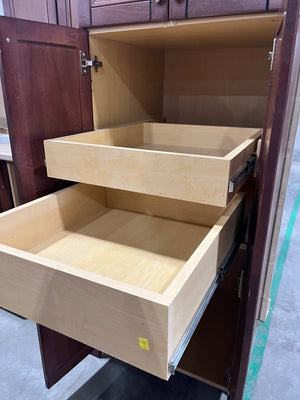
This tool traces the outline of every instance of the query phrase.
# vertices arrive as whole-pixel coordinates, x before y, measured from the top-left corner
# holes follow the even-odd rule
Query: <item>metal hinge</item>
[[[275,50],[277,38],[274,38],[273,41],[273,47],[272,51],[269,51],[268,56],[268,60],[272,61],[271,62],[270,67],[271,72],[273,69],[274,60]]]
[[[87,60],[86,55],[84,51],[80,50],[80,60],[81,70],[81,74],[86,74],[87,72],[87,68],[89,67],[93,67],[95,70],[95,72],[98,72],[98,68],[102,67],[103,65],[103,64],[100,60],[99,62],[97,56],[95,56],[91,59],[93,60]]]
[[[228,187],[228,191],[229,193],[233,193],[235,189],[242,180],[243,180],[245,176],[249,175],[251,172],[255,170],[256,160],[256,154],[254,153],[243,168],[229,181]]]
[[[236,290],[238,294],[238,298],[240,299],[242,295],[242,290],[244,274],[244,270],[241,270],[240,276],[236,279]]]

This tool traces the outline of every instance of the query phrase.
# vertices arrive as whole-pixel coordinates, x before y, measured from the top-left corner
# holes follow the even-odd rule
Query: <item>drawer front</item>
[[[170,15],[170,19],[176,19],[193,18],[213,16],[224,15],[248,13],[262,12],[267,10],[267,4],[266,0],[245,0],[243,1],[237,0],[170,0],[170,5],[169,9]]]
[[[242,211],[242,196],[238,196],[227,209],[223,210],[220,217],[211,215],[212,229],[198,227],[207,233],[198,246],[198,235],[194,246],[196,250],[182,262],[181,255],[173,255],[191,244],[188,236],[196,229],[195,225],[166,219],[172,213],[187,221],[194,215],[198,224],[201,212],[206,219],[212,210],[201,210],[198,205],[171,201],[170,206],[166,208],[164,199],[137,197],[137,214],[127,210],[135,210],[134,194],[129,194],[86,185],[77,185],[70,188],[3,213],[0,218],[0,306],[131,364],[164,379],[169,379],[168,362],[179,341],[216,274],[218,268],[239,233]],[[95,256],[99,262],[98,245],[102,246],[104,265],[107,259],[107,250],[115,263],[113,270],[124,266],[128,261],[136,259],[138,269],[145,271],[160,259],[159,275],[167,265],[182,265],[181,269],[162,292],[127,283],[128,273],[118,280],[71,263],[72,253],[76,254],[84,265],[84,259]],[[139,243],[152,245],[145,254],[139,247]],[[96,238],[99,230],[105,233],[105,242]],[[135,281],[144,282],[147,275],[134,277]],[[120,232],[125,229],[128,233],[120,239]],[[75,235],[78,240],[70,244],[70,238]],[[94,224],[98,217],[101,221],[95,229]],[[50,258],[49,252],[54,245],[55,250]],[[55,256],[63,254],[63,261]],[[145,269],[141,263],[148,262]],[[174,249],[174,240],[179,243]],[[139,262],[139,253],[144,255]],[[94,249],[89,245],[95,241]],[[113,204],[118,203],[118,210]],[[128,232],[128,226],[133,229]]]
[[[168,0],[161,0],[157,2],[154,0],[134,0],[130,2],[122,0],[96,0],[91,3],[92,26],[105,26],[122,24],[139,22],[158,21],[168,20]]]

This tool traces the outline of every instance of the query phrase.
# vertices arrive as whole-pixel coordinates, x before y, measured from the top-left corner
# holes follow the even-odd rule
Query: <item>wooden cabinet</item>
[[[223,362],[218,363],[218,372],[211,364],[204,375],[207,351],[202,352],[201,368],[194,369],[195,339],[186,352],[180,368],[191,375],[219,386],[229,360],[233,360],[231,379],[224,386],[234,399],[241,400],[254,327],[264,255],[268,250],[266,242],[280,159],[288,133],[282,129],[290,117],[285,113],[288,96],[293,96],[290,83],[294,53],[293,41],[297,30],[298,1],[289,0],[288,15],[260,13],[246,17],[235,16],[164,23],[132,25],[91,29],[88,36],[83,30],[1,18],[0,37],[3,78],[13,152],[16,158],[18,183],[23,203],[67,185],[64,181],[47,179],[44,158],[52,176],[84,183],[34,201],[1,216],[0,305],[33,319],[46,327],[72,338],[69,368],[95,347],[165,379],[169,377],[168,365],[203,298],[220,272],[219,268],[229,256],[232,245],[243,234],[246,220],[250,220],[249,245],[255,241],[252,264],[245,260],[239,263],[238,274],[243,270],[245,281],[241,289],[242,300],[234,301],[233,327],[226,334]],[[258,163],[258,183],[252,178],[241,188],[245,195],[237,194],[229,203],[214,205],[212,199],[183,198],[169,191],[164,175],[172,176],[170,187],[175,191],[176,183],[192,185],[208,168],[192,168],[197,156],[187,150],[195,147],[195,136],[206,131],[210,135],[204,147],[197,141],[201,159],[224,161],[222,155],[213,154],[212,131],[230,128],[234,141],[230,135],[218,142],[218,150],[233,151],[238,158],[233,174],[240,171],[241,164],[247,164],[260,128],[265,127],[262,138],[262,153]],[[97,57],[102,63],[97,72],[80,65],[79,50]],[[60,375],[53,359],[43,357],[46,373],[52,370],[48,386],[67,371],[67,366]],[[215,329],[213,305],[207,330],[198,331],[195,337],[209,336],[209,329]],[[122,7],[127,3],[113,2],[93,2],[93,8]],[[211,165],[209,181],[205,183],[210,190],[219,178],[215,167]],[[278,38],[271,70],[268,55],[273,46],[274,38]],[[224,186],[227,191],[231,168],[228,161]],[[120,320],[127,340],[123,343],[119,341]],[[47,346],[47,335],[40,335],[42,350]],[[52,351],[56,351],[55,335],[50,334]],[[43,57],[36,57],[34,46],[39,50],[43,46]],[[146,169],[143,162],[149,154],[153,156]],[[127,153],[132,155],[127,164],[122,164]],[[250,152],[236,151],[242,144]],[[20,301],[15,301],[14,290],[18,290]],[[108,162],[101,164],[104,151]],[[42,142],[46,141],[46,158]],[[244,138],[245,131],[254,133]],[[22,75],[22,82],[13,78]],[[22,236],[23,228],[30,233]],[[117,157],[111,157],[113,152],[119,152]],[[89,182],[89,171],[94,180]],[[81,346],[74,339],[86,344]]]
[[[91,26],[104,26],[109,25],[130,23],[154,21],[168,20],[168,0],[161,0],[157,1],[153,0],[135,0],[131,2],[120,0],[93,0],[91,3]]]
[[[6,16],[35,21],[48,23],[55,24],[57,23],[57,19],[56,0],[7,0],[3,0],[4,14]]]
[[[243,0],[245,1],[236,0],[169,0],[169,18],[171,19],[195,18],[222,15],[228,15],[248,13],[262,12],[267,10],[267,4],[266,0]]]

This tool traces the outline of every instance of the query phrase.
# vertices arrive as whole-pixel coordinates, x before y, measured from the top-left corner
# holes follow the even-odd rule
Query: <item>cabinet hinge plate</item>
[[[91,59],[93,60],[87,60],[86,55],[84,51],[80,50],[80,56],[81,74],[83,75],[87,73],[87,68],[91,67],[95,69],[95,72],[98,72],[98,69],[103,66],[103,64],[102,62],[98,60],[97,56],[95,56]]]

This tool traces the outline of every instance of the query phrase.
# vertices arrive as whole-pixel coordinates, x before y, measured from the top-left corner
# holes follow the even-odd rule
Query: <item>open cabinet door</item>
[[[80,49],[88,53],[88,34],[83,30],[10,18],[1,17],[0,26],[1,72],[11,145],[19,195],[21,204],[27,202],[54,191],[67,184],[60,181],[48,178],[46,173],[43,140],[86,131],[93,130],[90,74],[81,75],[79,56]]]
[[[46,172],[43,142],[46,139],[92,130],[93,126],[90,72],[81,76],[79,49],[88,54],[88,33],[82,30],[4,17],[0,17],[0,46],[1,52],[0,69],[3,86],[9,132],[19,195],[22,204],[66,186],[66,182],[48,178]],[[51,386],[63,376],[90,352],[90,348],[74,340],[38,325],[41,352],[47,388]]]
[[[300,51],[299,8],[300,4],[298,0],[288,0],[283,24],[275,39],[271,67],[272,71],[261,153],[258,165],[258,185],[257,212],[256,224],[253,220],[252,248],[252,253],[244,284],[239,332],[236,345],[236,351],[231,384],[231,399],[241,399],[244,391],[256,320],[260,309],[260,304],[273,230],[283,169],[290,129],[293,107],[298,79],[300,60]]]

